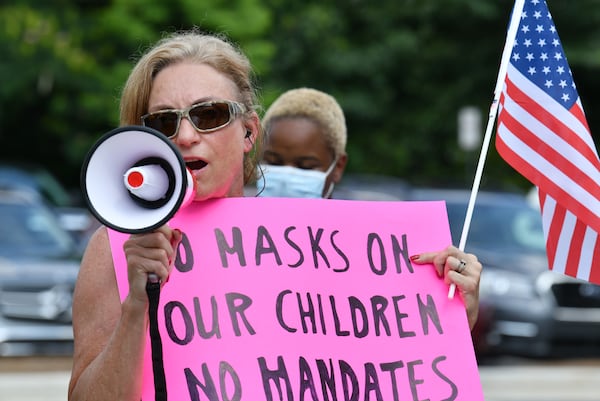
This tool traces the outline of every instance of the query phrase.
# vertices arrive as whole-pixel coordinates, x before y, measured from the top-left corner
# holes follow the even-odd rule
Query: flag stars
[[[521,20],[516,35],[510,61],[511,65],[548,95],[566,107],[570,107],[574,101],[578,98],[568,64],[552,18],[546,7],[545,0],[525,0],[524,10],[521,14]]]

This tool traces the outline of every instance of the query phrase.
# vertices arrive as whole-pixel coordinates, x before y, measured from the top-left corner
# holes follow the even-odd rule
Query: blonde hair
[[[210,66],[230,79],[238,90],[239,98],[235,100],[243,104],[252,112],[258,109],[258,97],[253,82],[253,71],[249,60],[242,51],[224,37],[219,35],[203,34],[196,30],[177,32],[163,38],[141,56],[131,72],[122,91],[120,105],[120,126],[141,124],[141,116],[148,112],[149,99],[154,79],[158,73],[168,66],[184,61],[189,61]],[[245,184],[251,178],[254,173],[257,162],[258,148],[244,159],[244,172]],[[262,132],[258,132],[255,147],[262,143]]]
[[[273,122],[279,119],[286,118],[306,118],[310,119],[322,127],[325,139],[333,151],[336,158],[340,155],[345,153],[347,138],[347,130],[344,113],[340,106],[334,97],[328,94],[318,90],[309,88],[296,88],[283,93],[275,100],[266,112],[263,118],[263,129],[266,135],[269,135]]]

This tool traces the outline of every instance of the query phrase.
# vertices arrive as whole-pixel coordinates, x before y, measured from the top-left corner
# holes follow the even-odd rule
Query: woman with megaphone
[[[187,32],[166,37],[144,54],[133,69],[123,90],[120,107],[120,126],[142,125],[159,131],[168,137],[178,149],[197,184],[194,200],[201,201],[213,198],[243,196],[244,185],[255,172],[254,147],[261,143],[257,96],[253,85],[251,66],[247,57],[225,38],[193,32]],[[181,232],[164,225],[150,232],[134,234],[125,242],[129,287],[128,295],[121,304],[115,277],[114,267],[106,228],[101,228],[92,236],[82,262],[73,302],[73,323],[75,346],[72,375],[69,390],[69,400],[141,400],[142,370],[148,319],[148,297],[146,288],[149,275],[154,275],[164,284],[167,280],[172,260],[181,237]]]
[[[252,70],[248,58],[235,46],[223,37],[191,31],[165,37],[143,55],[133,69],[123,89],[120,106],[120,125],[124,127],[141,125],[151,132],[160,131],[177,148],[195,184],[194,202],[217,198],[244,196],[244,187],[253,177],[260,151],[254,148],[262,143],[256,91],[252,81]],[[165,287],[182,235],[178,229],[162,224],[149,230],[131,230],[123,245],[126,273],[124,298],[117,282],[115,260],[111,250],[108,229],[102,226],[92,237],[83,258],[73,300],[74,357],[68,400],[79,401],[102,400],[139,401],[142,397],[148,345],[146,340],[149,326],[152,335],[152,324],[148,311],[152,309],[148,290],[149,280]],[[474,256],[445,250],[440,252],[421,253],[418,263],[434,263],[438,269],[463,271],[479,264]],[[126,179],[131,187],[139,186],[145,178],[165,181],[161,170],[150,167],[130,171]],[[115,146],[134,151],[141,143],[133,140],[133,144]],[[475,304],[468,306],[469,314],[476,314],[476,299],[470,298]],[[108,158],[103,161],[108,167],[113,161]],[[122,219],[127,219],[129,213],[123,213]]]

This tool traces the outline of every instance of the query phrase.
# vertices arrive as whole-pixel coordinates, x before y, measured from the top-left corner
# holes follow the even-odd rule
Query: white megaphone
[[[177,148],[168,138],[158,131],[144,126],[126,126],[112,130],[101,137],[94,145],[84,161],[81,172],[81,186],[89,211],[103,224],[117,231],[125,233],[138,233],[151,231],[168,222],[181,207],[187,205],[195,196],[195,181],[191,172],[186,168],[185,163]]]

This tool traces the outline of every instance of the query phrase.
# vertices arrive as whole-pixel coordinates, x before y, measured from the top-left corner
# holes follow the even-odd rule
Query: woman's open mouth
[[[200,170],[206,166],[207,164],[205,161],[201,160],[194,160],[192,161],[186,161],[186,167],[193,171]]]

